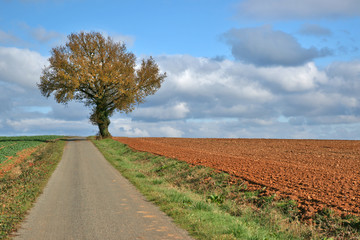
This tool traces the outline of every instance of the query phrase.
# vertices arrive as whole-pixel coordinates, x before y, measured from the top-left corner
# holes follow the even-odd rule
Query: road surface
[[[62,239],[66,240],[97,239],[105,240],[116,239],[191,239],[185,231],[177,228],[171,220],[155,206],[147,201],[139,192],[108,163],[92,143],[82,138],[70,139],[65,148],[62,159],[41,196],[40,196],[16,235],[15,239],[53,240]]]

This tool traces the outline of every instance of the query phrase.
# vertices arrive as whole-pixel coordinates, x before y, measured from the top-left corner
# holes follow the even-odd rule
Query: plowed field
[[[324,207],[330,208],[342,213],[360,215],[360,141],[326,140],[292,140],[270,139],[199,139],[177,138],[113,138],[135,149],[182,160],[195,165],[203,165],[227,172],[235,177],[243,179],[253,186],[266,186],[269,194],[275,193],[279,196],[286,196],[298,201],[300,209],[309,215]]]

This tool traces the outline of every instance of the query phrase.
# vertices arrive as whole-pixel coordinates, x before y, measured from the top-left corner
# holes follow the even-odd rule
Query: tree
[[[92,107],[92,113],[90,117],[91,123],[98,126],[100,136],[104,138],[111,137],[108,128],[112,114],[116,111],[127,113],[131,112],[137,104],[144,102],[146,96],[154,94],[160,88],[161,84],[166,76],[166,73],[161,74],[158,66],[152,57],[146,59],[142,59],[141,63],[137,67],[135,54],[127,51],[125,44],[114,42],[110,37],[104,38],[101,33],[95,32],[87,33],[81,32],[79,34],[74,33],[68,36],[68,42],[63,46],[56,47],[51,50],[50,65],[44,68],[38,86],[43,96],[48,97],[53,93],[55,98],[58,103],[66,103],[72,100],[76,100],[82,102],[87,106]]]

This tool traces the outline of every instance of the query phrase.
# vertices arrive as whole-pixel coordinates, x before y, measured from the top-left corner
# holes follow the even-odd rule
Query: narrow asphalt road
[[[41,196],[40,196],[16,235],[15,239],[54,240],[60,239],[64,240],[99,239],[103,240],[112,239],[191,239],[185,231],[177,228],[171,220],[155,206],[147,201],[139,192],[108,163],[92,143],[82,138],[78,138],[69,141],[66,145],[62,159]]]

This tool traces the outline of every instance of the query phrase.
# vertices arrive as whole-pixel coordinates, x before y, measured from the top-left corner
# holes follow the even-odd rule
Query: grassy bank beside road
[[[0,239],[6,239],[10,237],[9,234],[15,230],[16,230],[20,222],[24,219],[25,215],[45,186],[51,174],[55,169],[58,163],[61,159],[65,143],[62,139],[54,141],[55,137],[51,137],[52,141],[45,140],[41,143],[36,144],[36,148],[32,152],[30,156],[17,155],[13,157],[15,165],[14,165],[0,176]],[[14,146],[19,142],[15,139],[13,139]],[[2,165],[9,164],[4,162],[0,167],[0,169]],[[8,137],[6,140],[11,141]]]
[[[149,200],[155,203],[166,213],[173,218],[178,225],[185,229],[196,239],[359,239],[359,231],[356,227],[357,219],[350,219],[346,221],[355,225],[351,226],[335,219],[330,212],[325,212],[314,220],[318,225],[310,225],[299,221],[299,213],[295,202],[287,200],[275,200],[275,196],[262,196],[261,191],[253,192],[246,191],[246,187],[241,181],[233,182],[229,175],[201,166],[191,166],[184,162],[142,152],[133,151],[125,145],[110,139],[98,141],[93,140],[94,144],[98,147],[108,161],[136,186]]]
[[[51,135],[44,135],[42,136],[29,136],[7,137],[0,137],[0,164],[6,161],[11,161],[12,158],[16,156],[16,154],[25,149],[32,148],[39,146],[41,143],[45,142],[52,141],[59,138],[59,136]]]

